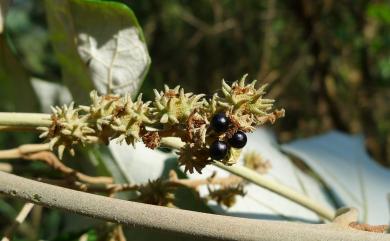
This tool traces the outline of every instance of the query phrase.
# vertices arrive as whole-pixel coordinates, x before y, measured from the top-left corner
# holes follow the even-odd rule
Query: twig
[[[12,172],[13,170],[13,168],[11,164],[5,163],[0,163],[0,171],[7,172]]]
[[[361,230],[370,232],[385,233],[389,227],[389,225],[375,225],[363,224],[355,222],[349,224],[350,227]]]
[[[243,181],[242,178],[233,175],[226,177],[218,178],[213,176],[209,178],[205,179],[178,179],[176,172],[172,170],[169,174],[169,178],[168,182],[172,185],[176,185],[183,186],[196,189],[200,186],[203,185],[220,185],[227,186],[240,183]]]
[[[139,185],[123,183],[125,184],[117,183],[113,184],[113,179],[110,177],[94,177],[86,175],[66,166],[51,152],[47,151],[49,148],[48,144],[26,144],[13,149],[0,151],[0,159],[14,159],[21,158],[27,160],[38,160],[43,162],[66,175],[75,177],[78,181],[69,182],[69,180],[46,180],[42,178],[37,180],[66,187],[74,188],[75,186],[77,190],[89,192],[101,192],[112,193],[137,190]],[[178,179],[177,174],[173,171],[171,171],[169,180],[165,181],[172,185],[178,185],[196,189],[199,185],[216,184],[227,185],[241,182],[243,180],[235,176],[231,176],[226,178],[219,178],[211,177],[213,178],[191,180],[187,179]],[[5,168],[5,171],[9,172],[9,168]]]
[[[35,128],[41,126],[49,126],[52,122],[51,117],[49,114],[27,113],[20,113],[4,112],[0,112],[0,127],[5,128],[5,127],[14,128]]]
[[[23,158],[27,160],[39,160],[46,163],[54,169],[59,171],[65,174],[66,175],[72,176],[76,178],[81,181],[92,184],[109,184],[113,182],[113,180],[111,177],[99,176],[95,176],[97,177],[87,175],[80,172],[64,165],[52,152],[45,151],[43,152],[39,152],[24,156]]]
[[[311,199],[305,195],[301,194],[290,188],[274,181],[270,180],[254,171],[244,166],[234,165],[236,166],[227,166],[219,162],[214,161],[212,164],[231,173],[232,173],[261,187],[265,188],[307,208],[320,215],[328,220],[333,220],[335,212],[315,201]],[[178,149],[182,147],[184,143],[179,139],[177,138],[162,138],[161,144],[167,147]]]
[[[213,166],[214,165],[229,172],[241,177],[259,186],[267,189],[303,206],[328,220],[333,220],[335,212],[323,205],[316,201],[311,199],[305,195],[301,194],[290,188],[277,182],[270,180],[254,171],[250,169],[243,166],[235,165],[237,166],[227,166],[219,162],[213,162]]]
[[[0,171],[0,193],[33,202],[51,208],[56,208],[91,217],[126,225],[132,228],[140,228],[146,231],[151,230],[155,232],[175,234],[179,237],[203,240],[236,240],[279,241],[290,240],[313,241],[326,240],[363,241],[369,240],[384,241],[389,239],[388,235],[361,231],[341,227],[335,224],[303,224],[287,222],[269,221],[264,221],[208,214],[170,208],[149,205],[100,196],[67,189],[38,182],[6,173]]]
[[[39,177],[38,181],[63,187],[75,189],[81,191],[93,193],[109,193],[109,197],[113,194],[118,192],[135,191],[139,190],[141,185],[137,184],[121,183],[114,183],[110,184],[104,183],[85,183],[77,181],[70,182],[66,180],[56,180],[40,178]],[[197,189],[200,185],[221,185],[226,186],[241,183],[242,179],[234,175],[222,178],[212,177],[204,179],[179,179],[175,171],[171,170],[169,174],[169,179],[162,181],[166,184],[170,186],[181,186],[193,189]]]
[[[14,232],[21,223],[23,223],[26,218],[34,206],[34,204],[29,202],[25,204],[15,219],[13,224],[6,230],[2,239],[0,240],[3,241],[10,241]]]
[[[8,150],[4,150],[0,151],[0,159],[16,159],[21,158],[25,160],[37,160],[45,163],[50,166],[54,169],[63,173],[68,176],[72,176],[79,180],[87,183],[96,184],[109,184],[113,182],[113,179],[110,177],[93,177],[82,173],[65,165],[51,152],[46,151],[50,149],[48,144],[29,144],[27,145],[23,145],[17,148],[12,149]]]
[[[0,159],[12,159],[21,158],[26,155],[37,152],[50,150],[49,145],[50,144],[25,144],[27,145],[22,145],[16,148],[11,149],[7,150],[0,150]]]
[[[218,162],[213,162],[213,165],[217,166],[227,171],[243,178],[259,186],[267,189],[278,194],[287,198],[309,209],[327,219],[332,220],[334,216],[334,212],[328,208],[313,200],[308,197],[289,188],[281,184],[271,180],[266,179],[266,178],[252,170],[243,166],[238,166],[238,165],[229,167],[222,164]],[[5,121],[9,125],[17,126],[18,123],[24,124],[23,119],[28,119],[31,114],[33,118],[36,114],[18,113],[18,118],[13,118],[13,116],[8,113],[0,113],[0,125],[5,124],[1,121]],[[171,137],[161,138],[161,144],[171,148],[180,149],[184,144],[179,138]],[[46,114],[39,114],[40,118],[36,118],[38,123],[29,123],[33,126],[41,125],[44,126],[49,126],[50,123],[43,124],[41,120],[45,120],[49,119],[50,115]]]

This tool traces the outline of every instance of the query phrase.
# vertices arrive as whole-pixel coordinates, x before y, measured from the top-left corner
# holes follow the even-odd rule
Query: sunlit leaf
[[[76,101],[86,103],[91,89],[96,89],[102,94],[106,94],[111,91],[115,93],[130,93],[135,96],[147,72],[150,60],[141,29],[133,13],[128,7],[121,3],[97,1],[63,0],[46,0],[46,9],[49,25],[52,36],[52,41],[62,69],[62,73],[66,84]],[[89,153],[91,159],[104,165],[118,182],[132,182],[141,180],[147,181],[143,175],[142,167],[133,167],[133,161],[139,153],[131,147],[112,144],[108,147],[92,148]],[[141,152],[141,156],[145,155],[151,160],[159,158],[158,153],[150,150],[147,154]],[[149,168],[147,177],[157,179],[159,170],[155,173]],[[154,165],[163,165],[155,161]]]
[[[33,87],[38,97],[41,107],[41,111],[47,113],[51,113],[51,106],[66,104],[68,104],[72,101],[72,97],[69,91],[69,89],[62,85],[55,83],[46,81],[36,78],[32,78],[31,81]]]
[[[84,102],[86,97],[85,93],[89,91],[94,87],[101,93],[127,93],[136,94],[148,70],[150,60],[142,32],[134,15],[130,9],[123,4],[114,2],[70,0],[46,0],[46,6],[47,14],[54,47],[62,68],[62,72],[75,100]]]
[[[336,195],[341,203],[350,207],[356,207],[359,211],[361,221],[370,224],[386,224],[389,220],[389,208],[386,196],[390,191],[390,171],[382,167],[369,156],[365,150],[364,139],[362,136],[353,136],[344,134],[337,132],[330,132],[330,133],[311,138],[295,141],[281,147],[286,151],[300,158],[304,161],[320,176]]]
[[[264,175],[268,178],[284,185],[302,194],[306,195],[333,210],[334,208],[322,186],[317,180],[302,171],[295,166],[288,157],[281,152],[277,143],[273,135],[263,129],[257,129],[254,133],[248,134],[248,142],[242,152],[254,151],[260,155],[264,161],[269,161],[271,168]],[[209,201],[209,205],[217,212],[224,214],[243,217],[252,218],[278,220],[290,220],[308,222],[318,222],[322,219],[311,211],[279,195],[253,184],[244,185],[247,193],[244,197],[237,196],[236,204],[229,208],[217,205],[215,201]],[[228,176],[228,173],[213,166],[208,166],[203,170],[203,174],[194,174],[188,175],[192,178],[200,178],[210,175],[215,171],[219,177]],[[201,196],[208,196],[208,190],[205,186],[200,189]],[[236,165],[242,165],[243,159],[243,155],[241,155],[240,164]]]
[[[126,177],[129,182],[134,183],[145,183],[149,180],[152,180],[158,178],[162,175],[166,165],[165,161],[174,156],[172,153],[166,153],[156,150],[152,150],[145,147],[143,143],[136,143],[135,148],[129,145],[125,144],[117,144],[114,139],[111,143],[109,147],[113,155],[116,160],[119,167],[122,171]]]

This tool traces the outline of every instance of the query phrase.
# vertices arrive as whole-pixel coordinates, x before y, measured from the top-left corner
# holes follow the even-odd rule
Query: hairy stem
[[[51,116],[50,114],[27,113],[20,113],[4,112],[0,112],[0,130],[9,128],[9,130],[12,130],[12,128],[19,129],[30,128],[34,128],[42,126],[48,126],[52,123]]]
[[[91,217],[126,225],[132,228],[141,228],[147,231],[153,230],[162,234],[170,234],[179,239],[204,240],[266,240],[270,241],[295,240],[307,241],[332,240],[358,241],[369,240],[383,241],[388,239],[387,235],[360,231],[334,224],[303,224],[287,222],[265,221],[223,216],[149,205],[100,196],[59,187],[38,182],[14,175],[0,172],[0,193],[29,201],[51,208],[56,208]]]

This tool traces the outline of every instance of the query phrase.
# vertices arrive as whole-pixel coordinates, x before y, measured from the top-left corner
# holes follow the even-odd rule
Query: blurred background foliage
[[[147,1],[123,0],[117,1],[128,5],[136,15],[144,33],[152,63],[141,90],[147,98],[153,98],[153,88],[160,89],[165,83],[170,86],[181,85],[188,91],[210,95],[218,90],[222,78],[231,83],[247,72],[250,79],[257,79],[262,83],[268,83],[268,97],[277,100],[276,106],[286,108],[286,117],[272,127],[281,142],[322,133],[334,128],[349,133],[365,133],[367,147],[372,156],[384,166],[390,167],[390,109],[388,105],[390,98],[390,1],[370,0],[302,0],[288,1],[274,0],[252,1],[214,0],[153,0]],[[28,106],[18,103],[31,92],[21,86],[17,101],[4,101],[8,94],[1,91],[1,86],[8,85],[5,77],[19,80],[33,76],[53,82],[61,82],[61,71],[50,42],[43,0],[14,0],[6,19],[7,34],[0,41],[0,95],[0,111],[33,111],[37,109],[35,102]],[[73,230],[57,211],[38,212],[32,213],[32,222],[21,227],[21,232],[33,238],[38,236],[50,239],[72,240]],[[35,135],[0,135],[0,143],[3,148],[10,148],[21,144],[39,141]],[[8,203],[10,199],[0,199],[0,228],[8,223],[22,205],[18,200],[12,208]],[[35,163],[21,169],[24,176],[50,173],[50,168]],[[49,221],[43,223],[51,227],[40,227],[42,234],[37,234],[34,219],[41,220],[42,216]],[[66,214],[66,219],[83,223],[85,219]],[[14,59],[9,69],[1,61]],[[11,48],[12,54],[5,51],[5,40]],[[87,226],[84,230],[78,230],[75,237],[89,230]],[[79,166],[86,164],[70,164]]]
[[[367,138],[367,147],[376,160],[386,166],[390,165],[390,129],[388,102],[390,98],[390,1],[346,0],[335,1],[331,0],[312,1],[308,0],[286,1],[269,0],[259,1],[206,0],[194,1],[183,0],[149,1],[123,0],[136,14],[143,29],[152,60],[152,64],[141,91],[152,99],[152,88],[160,88],[163,84],[184,86],[187,91],[210,94],[216,91],[223,77],[229,82],[236,80],[244,73],[249,73],[249,77],[269,84],[269,97],[278,99],[277,106],[287,109],[287,116],[274,127],[281,141],[287,141],[297,137],[310,136],[331,129],[337,129],[350,133],[364,133]],[[60,81],[60,69],[54,55],[50,44],[44,8],[40,0],[28,1],[16,0],[7,17],[7,37],[20,61],[33,75],[52,81]]]

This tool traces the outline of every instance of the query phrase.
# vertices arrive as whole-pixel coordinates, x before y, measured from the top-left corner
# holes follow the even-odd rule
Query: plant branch
[[[111,184],[114,180],[110,177],[105,177],[103,176],[99,177],[95,177],[84,174],[78,171],[63,164],[53,153],[49,151],[49,144],[26,144],[28,145],[23,145],[17,148],[12,149],[8,150],[0,150],[0,159],[21,159],[33,161],[33,160],[37,160],[45,163],[51,167],[55,170],[59,171],[68,176],[75,177],[77,180],[92,184]]]
[[[335,216],[335,212],[316,201],[303,194],[299,193],[292,189],[275,181],[273,181],[244,166],[237,165],[233,166],[227,166],[219,162],[215,161],[212,164],[218,167],[236,175],[245,179],[261,187],[265,188],[286,198],[305,207],[310,210],[316,213],[322,217],[328,220],[332,220]]]
[[[7,172],[12,172],[13,170],[13,166],[11,164],[7,163],[0,163],[0,171]]]
[[[361,231],[345,228],[335,224],[303,224],[287,222],[265,221],[215,215],[149,205],[100,196],[82,192],[66,189],[56,186],[46,184],[2,172],[0,172],[0,193],[29,201],[51,208],[56,208],[91,217],[126,225],[132,228],[141,228],[147,231],[152,229],[157,232],[174,234],[184,238],[194,238],[200,240],[252,240],[265,241],[300,240],[304,241],[329,240],[361,241],[372,240],[381,241],[388,240],[388,235]]]
[[[4,112],[0,112],[0,130],[3,129],[10,128],[8,129],[17,128],[34,128],[42,126],[48,126],[52,123],[51,116],[50,114],[27,113],[20,113]]]
[[[10,241],[14,232],[18,227],[21,223],[23,223],[26,218],[33,208],[34,206],[34,204],[29,202],[25,204],[15,219],[12,225],[5,231],[4,236],[1,240],[2,241]]]
[[[291,200],[313,211],[328,220],[332,220],[334,216],[334,212],[328,208],[311,199],[310,198],[291,189],[274,181],[267,179],[254,171],[242,166],[234,165],[236,166],[226,166],[218,162],[213,162],[214,165],[227,171],[243,178],[259,186],[267,189]],[[42,126],[49,126],[51,122],[50,119],[50,115],[46,114],[17,113],[14,119],[13,114],[5,113],[0,113],[0,125],[6,124],[7,125],[18,126],[18,124],[25,126],[35,127]],[[161,139],[161,144],[167,147],[176,149],[180,149],[184,144],[179,138],[173,137],[166,137]],[[30,120],[29,122],[25,120]]]
[[[92,193],[102,193],[109,194],[110,198],[115,193],[119,192],[134,191],[138,191],[143,184],[116,183],[88,183],[77,181],[70,182],[67,180],[57,180],[41,178],[37,178],[38,181],[50,184],[81,191]],[[219,178],[212,176],[208,178],[204,179],[179,179],[175,171],[171,170],[169,174],[169,179],[163,181],[166,185],[171,186],[179,186],[197,190],[201,185],[219,185],[226,186],[231,185],[238,184],[242,182],[242,178],[232,175],[227,177]]]
[[[204,179],[179,179],[175,171],[171,170],[169,174],[169,181],[168,179],[169,184],[174,185],[182,186],[195,189],[202,185],[218,185],[227,186],[241,183],[243,180],[239,177],[233,175],[226,177],[222,177],[218,178],[214,176],[214,175],[208,178]]]
[[[27,144],[19,146],[19,147],[7,150],[0,150],[0,159],[11,159],[22,158],[26,155],[30,155],[30,154],[42,151],[46,151],[50,149],[48,144]]]
[[[301,194],[290,188],[274,181],[268,179],[256,172],[244,166],[235,165],[233,166],[227,166],[219,162],[215,161],[212,164],[233,174],[234,174],[259,186],[267,189],[303,206],[307,208],[328,220],[332,220],[334,218],[335,212],[315,201],[311,199],[305,195]],[[185,144],[180,139],[172,137],[168,138],[162,138],[161,144],[167,147],[176,148],[174,149],[179,149]]]

